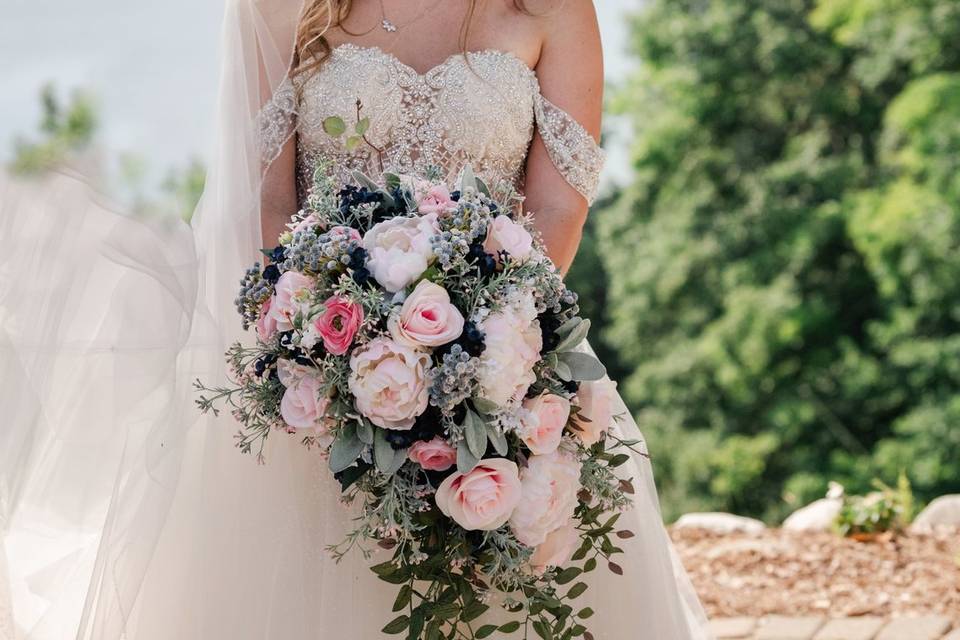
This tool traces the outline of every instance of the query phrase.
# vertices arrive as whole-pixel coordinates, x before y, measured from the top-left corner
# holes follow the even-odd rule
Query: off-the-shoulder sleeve
[[[262,107],[257,117],[259,144],[261,159],[263,166],[267,166],[279,156],[284,145],[294,132],[297,124],[297,104],[295,87],[291,80],[287,77],[280,85],[269,100]]]
[[[605,153],[586,129],[568,113],[551,102],[541,94],[537,83],[535,91],[534,112],[537,129],[544,143],[551,160],[565,180],[587,199],[588,203],[592,203],[596,195],[601,171],[605,160]]]

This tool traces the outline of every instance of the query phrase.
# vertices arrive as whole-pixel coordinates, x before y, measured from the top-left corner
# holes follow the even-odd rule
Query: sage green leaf
[[[406,615],[401,615],[396,618],[386,625],[382,630],[385,634],[399,634],[406,630],[409,625],[409,617]]]
[[[387,475],[391,475],[398,470],[405,460],[406,454],[406,450],[395,450],[386,439],[384,429],[377,429],[375,433],[374,444],[374,460],[378,470]]]
[[[338,137],[346,131],[346,126],[342,118],[338,116],[329,116],[323,120],[322,125],[325,132],[332,137]]]
[[[475,467],[479,461],[479,457],[474,456],[469,449],[469,447],[465,441],[461,441],[458,445],[457,450],[457,468],[460,473],[467,473]]]
[[[572,379],[579,381],[593,381],[600,380],[606,374],[606,370],[604,366],[596,357],[589,354],[572,351],[568,351],[559,354],[559,361],[565,364],[569,367]]]
[[[487,440],[486,423],[481,417],[471,410],[467,408],[463,425],[465,434],[465,438],[470,451],[478,459],[482,458],[486,450]]]
[[[368,445],[372,445],[374,442],[374,427],[370,421],[365,418],[363,418],[361,422],[356,425],[356,432],[357,436],[361,442]]]
[[[363,448],[363,444],[357,436],[355,424],[348,424],[340,430],[331,448],[328,464],[331,471],[335,473],[342,471],[355,463]]]
[[[348,137],[345,142],[345,146],[347,151],[353,151],[364,140],[359,136],[354,135]]]
[[[474,634],[475,638],[482,639],[491,636],[499,628],[495,625],[490,624],[479,627]]]
[[[558,361],[552,366],[560,379],[565,381],[569,381],[573,380],[573,374],[570,368],[567,364]]]
[[[576,598],[583,594],[588,588],[587,584],[583,582],[578,582],[572,587],[570,589],[567,593],[567,598]]]
[[[499,631],[506,633],[512,633],[518,630],[521,624],[517,621],[511,621],[506,623],[499,626]]]
[[[485,182],[481,178],[477,177],[475,179],[478,191],[484,195],[488,197],[492,197],[490,190]]]
[[[499,411],[499,405],[492,401],[485,398],[474,397],[471,401],[477,411],[483,414],[493,414]]]
[[[560,342],[554,350],[560,352],[568,351],[575,348],[587,337],[591,324],[589,320],[582,320],[573,326],[571,330]]]
[[[363,136],[369,128],[370,125],[370,121],[368,117],[364,117],[355,124],[354,130],[358,136]]]
[[[501,433],[493,424],[488,422],[486,425],[486,432],[488,437],[494,448],[499,455],[506,455],[508,451],[508,442],[505,434]]]

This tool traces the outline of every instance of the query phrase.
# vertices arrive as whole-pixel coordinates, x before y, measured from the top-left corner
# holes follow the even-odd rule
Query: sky
[[[140,0],[3,0],[3,17],[0,26],[0,160],[7,160],[14,136],[35,132],[39,115],[39,88],[51,81],[64,92],[81,86],[94,94],[101,114],[100,140],[110,152],[134,151],[148,160],[148,169],[157,172],[168,166],[181,165],[191,156],[205,157],[211,145],[216,96],[218,43],[223,0],[165,0],[159,3]],[[624,53],[625,39],[623,14],[642,0],[596,0],[603,38],[608,81],[618,82],[628,70],[630,62]],[[624,165],[623,149],[613,149],[608,163],[611,176]]]

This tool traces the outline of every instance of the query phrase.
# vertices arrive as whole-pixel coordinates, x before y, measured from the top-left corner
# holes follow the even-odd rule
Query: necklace
[[[404,23],[399,25],[390,20],[386,14],[384,0],[379,0],[382,19],[380,25],[383,30],[389,33],[393,33],[412,24],[420,19],[431,9],[438,5],[443,0],[438,0],[422,7],[420,11],[411,19]]]

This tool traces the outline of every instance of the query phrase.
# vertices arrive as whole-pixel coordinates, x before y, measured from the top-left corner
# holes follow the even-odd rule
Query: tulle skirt
[[[201,418],[193,403],[192,381],[223,379],[222,352],[238,335],[237,321],[204,305],[203,243],[185,225],[153,224],[117,215],[76,178],[59,176],[31,184],[0,183],[0,398],[6,423],[0,431],[0,637],[58,640],[68,638],[158,640],[336,639],[359,640],[382,637],[381,627],[391,619],[396,587],[378,580],[368,567],[388,556],[352,554],[337,564],[325,550],[351,529],[352,510],[339,501],[339,487],[316,452],[283,435],[269,438],[265,465],[233,448],[237,426],[229,415]],[[622,577],[601,567],[583,578],[591,586],[577,602],[596,610],[588,625],[597,640],[683,640],[707,638],[704,614],[663,528],[649,460],[637,454],[624,469],[636,488],[633,507],[617,523],[636,535],[620,542]],[[621,436],[642,437],[621,402]]]

